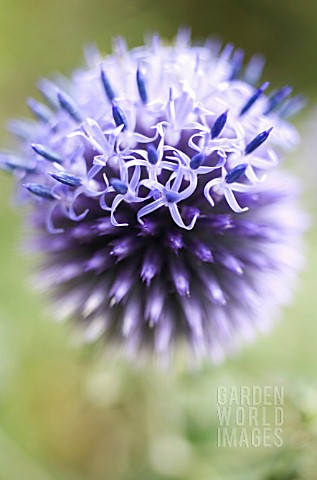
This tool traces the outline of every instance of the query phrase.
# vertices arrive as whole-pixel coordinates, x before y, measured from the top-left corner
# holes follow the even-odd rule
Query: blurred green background
[[[316,228],[307,235],[307,265],[294,304],[284,312],[283,320],[270,336],[259,338],[255,344],[245,348],[242,354],[218,367],[207,365],[197,372],[159,372],[151,368],[135,371],[123,362],[109,362],[99,347],[79,348],[71,344],[69,326],[51,323],[41,302],[27,286],[32,261],[18,252],[23,212],[17,212],[10,204],[12,185],[9,177],[2,173],[0,180],[0,480],[207,480],[220,479],[267,480],[316,479],[317,415],[317,314],[316,280],[317,276]],[[263,53],[267,59],[265,78],[278,87],[288,83],[307,96],[310,106],[296,121],[304,142],[305,162],[302,162],[302,150],[292,158],[293,168],[304,178],[305,202],[314,224],[315,190],[302,170],[314,169],[315,128],[306,128],[311,119],[317,124],[312,107],[317,95],[317,69],[315,65],[317,46],[317,2],[313,0],[162,0],[158,1],[146,0],[0,0],[0,122],[4,127],[6,119],[26,114],[25,97],[36,94],[34,84],[38,78],[59,70],[67,74],[82,61],[82,48],[89,41],[95,41],[104,53],[110,52],[112,35],[124,35],[131,47],[141,43],[144,33],[158,32],[170,40],[180,26],[190,25],[195,39],[215,35],[244,49],[248,58],[254,52]],[[219,385],[281,385],[285,386],[283,448],[217,448],[216,430],[218,426],[216,392]],[[3,127],[0,141],[5,148],[8,143],[8,136]]]

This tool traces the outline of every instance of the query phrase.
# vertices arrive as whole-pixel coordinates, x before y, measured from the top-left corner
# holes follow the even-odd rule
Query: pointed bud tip
[[[246,169],[248,166],[247,164],[243,163],[242,163],[233,168],[233,169],[226,174],[225,179],[226,183],[229,184],[237,182],[245,173]]]
[[[198,169],[203,163],[205,159],[205,155],[201,152],[200,152],[195,155],[194,155],[190,161],[190,168],[194,170]]]
[[[49,172],[49,174],[52,178],[61,183],[65,185],[73,187],[77,187],[81,185],[82,183],[81,179],[73,175],[66,172]]]
[[[249,142],[245,148],[245,154],[247,155],[251,153],[255,150],[266,141],[269,135],[273,129],[273,127],[270,127],[270,128],[264,131],[259,134],[250,142]]]
[[[143,72],[140,67],[140,65],[138,65],[136,76],[138,91],[140,98],[143,104],[147,104],[148,100],[147,92],[146,88],[145,77]]]
[[[226,124],[228,116],[229,109],[227,109],[227,110],[217,117],[210,131],[212,140],[213,139],[216,138],[220,135],[224,128]]]
[[[127,119],[126,118],[123,112],[119,106],[116,103],[112,102],[112,112],[113,118],[117,127],[123,125],[123,129],[127,129],[128,127]]]
[[[22,186],[25,188],[31,193],[46,200],[53,200],[58,198],[52,191],[48,186],[42,185],[34,183],[27,183]]]
[[[119,194],[124,195],[128,192],[128,186],[121,180],[117,178],[111,178],[110,181],[111,186],[114,188],[115,192]]]
[[[114,90],[113,89],[102,64],[100,64],[100,74],[102,83],[106,96],[111,103],[114,100],[115,96]]]

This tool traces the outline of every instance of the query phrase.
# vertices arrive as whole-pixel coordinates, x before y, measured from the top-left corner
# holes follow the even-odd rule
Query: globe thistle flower
[[[83,326],[87,339],[105,337],[124,346],[126,352],[138,355],[144,347],[162,357],[168,357],[178,341],[184,341],[198,358],[207,355],[218,361],[227,352],[234,351],[243,339],[251,339],[257,330],[268,330],[277,308],[291,297],[293,279],[301,262],[299,243],[304,221],[297,204],[297,182],[280,168],[281,154],[296,145],[299,136],[286,119],[294,110],[299,100],[289,98],[292,89],[286,87],[267,94],[269,83],[259,83],[263,61],[254,56],[244,69],[242,52],[229,45],[219,52],[213,43],[191,46],[188,37],[182,31],[173,46],[164,46],[156,35],[146,45],[129,51],[122,39],[116,40],[113,54],[103,59],[95,49],[88,52],[88,68],[76,71],[70,80],[60,77],[56,81],[42,80],[38,86],[46,104],[30,98],[28,105],[35,119],[11,122],[10,129],[20,140],[18,153],[1,155],[2,167],[13,173],[19,186],[19,198],[32,205],[29,221],[32,229],[32,246],[45,254],[41,272],[41,285],[54,295],[56,315],[61,318],[72,317]]]

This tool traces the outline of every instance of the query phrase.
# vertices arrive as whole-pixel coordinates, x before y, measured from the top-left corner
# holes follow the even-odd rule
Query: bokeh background
[[[110,52],[112,35],[124,35],[131,47],[141,43],[144,33],[158,32],[168,40],[174,37],[179,26],[190,25],[195,39],[213,35],[244,49],[248,59],[253,52],[263,53],[268,58],[264,76],[277,86],[290,85],[307,96],[309,107],[295,120],[304,140],[302,146],[288,162],[304,182],[303,206],[311,213],[312,227],[307,236],[307,264],[293,305],[284,311],[283,318],[271,336],[259,338],[255,344],[247,346],[239,356],[218,367],[207,365],[192,373],[180,368],[170,373],[148,368],[137,370],[119,360],[109,361],[99,346],[81,347],[72,344],[69,326],[52,323],[42,301],[29,289],[28,274],[32,269],[32,261],[20,254],[18,248],[23,214],[10,205],[12,182],[3,172],[0,177],[0,480],[211,480],[215,479],[272,480],[317,480],[317,420],[317,299],[316,292],[317,270],[316,192],[317,110],[313,109],[317,96],[317,0],[59,0],[0,0],[0,102],[1,146],[6,147],[10,141],[4,125],[8,118],[26,115],[25,97],[36,94],[34,84],[38,78],[57,71],[67,74],[82,61],[83,45],[93,40],[104,53]],[[285,389],[283,448],[217,448],[217,431],[216,390],[221,385],[283,385]]]

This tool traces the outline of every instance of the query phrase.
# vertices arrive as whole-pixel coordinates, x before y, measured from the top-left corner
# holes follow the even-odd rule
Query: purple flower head
[[[46,104],[31,99],[27,102],[35,120],[11,122],[10,128],[20,140],[19,153],[1,155],[1,166],[14,174],[20,187],[20,199],[31,204],[32,246],[45,253],[41,274],[41,285],[54,294],[57,317],[73,317],[82,325],[88,340],[103,337],[123,345],[126,351],[136,355],[143,349],[168,358],[176,343],[184,341],[198,358],[209,354],[216,362],[228,351],[234,351],[243,339],[252,339],[257,330],[267,330],[278,307],[290,298],[295,274],[301,264],[300,239],[305,221],[296,204],[297,183],[280,168],[280,159],[283,152],[297,144],[297,131],[286,121],[289,87],[267,94],[268,82],[257,87],[263,62],[256,56],[243,68],[241,52],[229,45],[218,53],[212,43],[201,46],[191,46],[186,35],[180,32],[173,46],[164,46],[156,35],[146,45],[129,51],[121,38],[115,42],[114,53],[103,59],[96,50],[88,52],[88,69],[77,70],[69,81],[59,76],[56,83],[43,79],[38,86]]]

